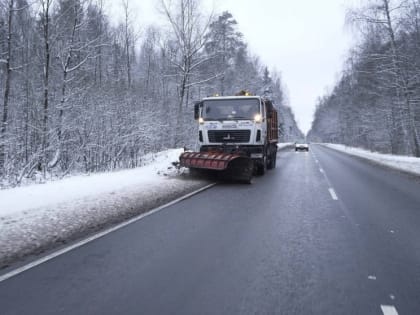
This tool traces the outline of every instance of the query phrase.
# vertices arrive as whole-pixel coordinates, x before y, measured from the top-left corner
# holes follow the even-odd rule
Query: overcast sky
[[[213,6],[216,12],[228,11],[232,13],[238,24],[239,31],[243,33],[252,53],[260,56],[262,63],[281,72],[284,83],[288,89],[290,103],[302,132],[306,132],[310,129],[317,98],[333,87],[342,68],[347,52],[351,45],[351,33],[345,26],[345,11],[351,0],[245,0],[202,0],[210,10]],[[157,0],[131,0],[130,4],[140,24],[147,24],[163,18],[156,13]],[[114,5],[119,1],[112,1]]]

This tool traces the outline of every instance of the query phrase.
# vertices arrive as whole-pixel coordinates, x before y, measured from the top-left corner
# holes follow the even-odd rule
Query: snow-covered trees
[[[13,19],[15,7],[14,0],[9,0],[8,3],[6,14],[7,19],[6,36],[3,41],[5,41],[5,52],[1,55],[2,59],[0,61],[5,64],[5,78],[3,100],[3,112],[1,120],[0,131],[0,177],[5,173],[6,145],[6,136],[8,121],[10,90],[12,70],[11,61],[12,54],[13,36]]]
[[[362,40],[359,46],[352,51],[342,76],[332,93],[319,102],[311,132],[312,137],[325,141],[332,141],[397,154],[404,154],[420,156],[420,102],[420,64],[419,9],[420,5],[418,1],[387,0],[369,0],[363,7],[351,10],[349,14],[349,21],[359,27]]]
[[[225,95],[227,87],[232,88],[231,80],[234,80],[233,72],[234,58],[239,49],[244,47],[245,45],[242,39],[243,35],[236,30],[237,24],[231,13],[225,11],[214,21],[209,25],[209,31],[206,36],[206,51],[208,55],[213,56],[213,60],[211,65],[218,76],[219,85],[215,87],[219,90],[219,95]]]
[[[204,16],[201,12],[200,0],[178,0],[174,2],[166,0],[161,0],[161,5],[163,12],[169,23],[172,29],[172,38],[169,39],[171,43],[172,49],[169,60],[172,66],[171,75],[175,77],[177,81],[178,99],[178,105],[176,119],[176,130],[174,142],[174,146],[178,146],[182,143],[183,126],[185,126],[183,119],[183,112],[184,102],[188,107],[190,89],[196,85],[206,82],[214,78],[213,76],[200,80],[200,67],[211,60],[212,56],[202,53],[206,43],[206,34],[212,18],[212,15]]]
[[[141,165],[143,154],[171,147],[195,144],[194,133],[196,126],[192,118],[192,103],[198,99],[215,94],[232,94],[243,89],[262,94],[269,85],[286,120],[285,136],[297,130],[292,113],[287,107],[279,74],[269,72],[256,56],[251,56],[231,14],[227,11],[216,17],[204,13],[199,1],[190,0],[162,1],[161,7],[169,28],[134,24],[128,0],[120,2],[123,15],[121,23],[114,26],[105,14],[104,0],[0,0],[0,186],[15,185],[27,179],[59,177],[69,173],[103,171]],[[142,28],[141,36],[136,30]]]

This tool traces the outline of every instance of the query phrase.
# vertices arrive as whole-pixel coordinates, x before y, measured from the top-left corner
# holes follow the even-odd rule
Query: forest
[[[338,81],[331,92],[319,99],[309,137],[312,141],[339,143],[354,147],[359,147],[379,152],[420,157],[420,0],[366,0],[361,6],[348,9],[346,24],[351,27],[357,39],[357,43],[350,52]]]
[[[279,72],[269,69],[250,50],[235,18],[228,11],[218,14],[205,11],[199,0],[159,0],[159,19],[165,24],[143,25],[136,19],[128,0],[117,2],[124,15],[117,21],[106,14],[109,2],[102,0],[0,0],[0,187],[9,187],[28,182],[42,182],[68,175],[108,171],[141,166],[145,154],[178,147],[194,147],[196,143],[196,125],[193,119],[193,103],[203,97],[215,95],[231,95],[241,90],[248,90],[255,94],[269,94],[280,112],[281,141],[290,141],[301,135],[288,102],[286,89]]]

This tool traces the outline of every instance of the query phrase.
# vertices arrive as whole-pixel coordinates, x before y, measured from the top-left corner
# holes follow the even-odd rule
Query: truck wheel
[[[267,164],[267,170],[271,170],[273,168],[272,163],[273,165],[273,154],[270,154],[269,160]]]
[[[270,161],[267,168],[270,169],[274,169],[276,166],[276,158],[277,152],[273,152],[271,155]]]
[[[267,167],[267,161],[266,157],[264,157],[262,163],[257,165],[257,175],[262,176],[265,174]]]
[[[247,176],[248,177],[241,179],[243,180],[240,180],[241,183],[248,184],[252,184],[252,172],[251,175]]]

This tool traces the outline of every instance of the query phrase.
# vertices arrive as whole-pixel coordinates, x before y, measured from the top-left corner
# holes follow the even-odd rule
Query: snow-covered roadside
[[[34,185],[10,189],[0,190],[0,268],[10,262],[18,258],[45,250],[60,243],[64,243],[146,211],[208,184],[208,181],[191,178],[175,169],[171,163],[177,160],[182,150],[169,150],[156,155],[149,165],[135,169],[109,173],[73,177],[40,185]]]
[[[292,144],[294,143],[278,143],[277,146],[278,147],[278,151],[288,148],[294,145]]]
[[[413,174],[420,175],[420,158],[403,156],[399,156],[387,154],[383,154],[369,151],[357,148],[348,147],[343,145],[337,144],[322,144],[325,146],[351,155],[356,156],[367,159],[372,161],[401,171],[408,172]]]
[[[172,166],[172,162],[177,161],[182,149],[165,151],[150,157],[151,162],[147,165],[136,169],[107,173],[88,175],[74,176],[61,180],[9,189],[0,190],[0,268],[16,259],[41,252],[99,230],[107,226],[117,223],[168,202],[208,184],[208,181],[191,177]],[[292,143],[278,143],[278,150],[288,149]]]

